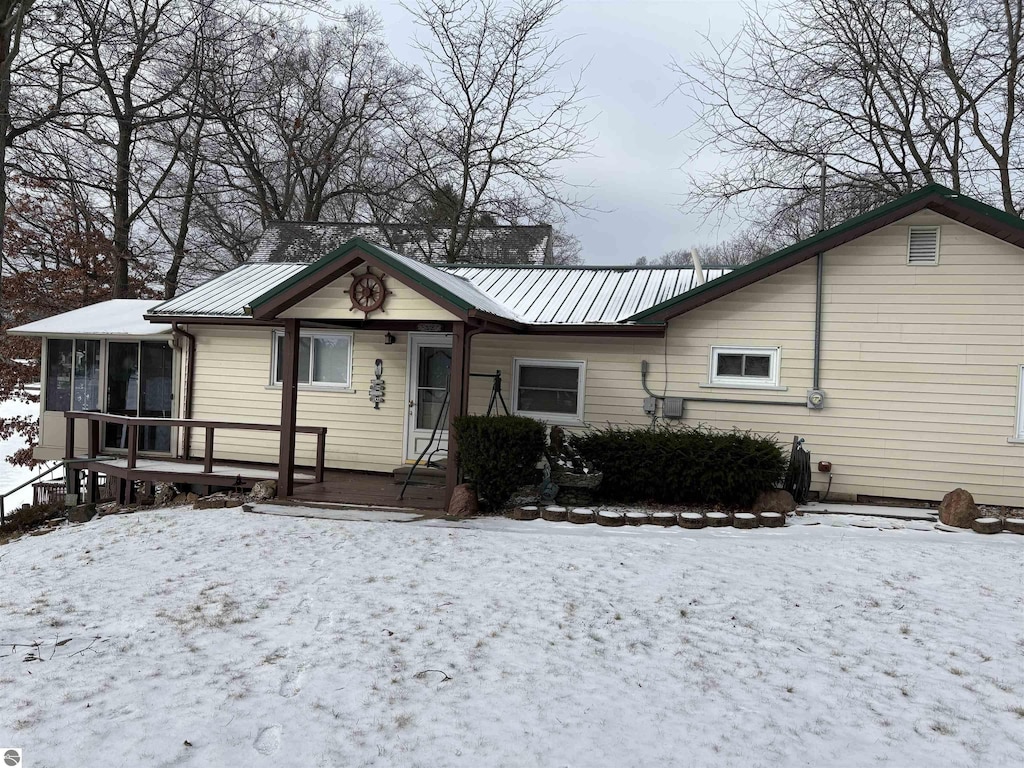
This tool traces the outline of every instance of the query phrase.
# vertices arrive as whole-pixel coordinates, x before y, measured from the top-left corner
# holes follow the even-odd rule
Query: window
[[[729,386],[766,387],[779,387],[779,367],[780,347],[753,347],[749,348],[731,347],[712,347],[710,366],[710,384]]]
[[[908,233],[908,264],[913,266],[938,264],[939,236],[939,226],[910,226]]]
[[[585,363],[580,361],[514,359],[513,380],[513,410],[517,414],[554,420],[583,421]]]
[[[1015,438],[1020,440],[1024,440],[1024,365],[1021,365],[1019,371],[1017,405],[1017,414]]]
[[[351,384],[352,346],[352,333],[302,331],[300,335],[299,348],[298,383],[315,387],[349,388]],[[273,337],[272,364],[272,384],[281,385],[283,376],[284,333],[276,330]]]
[[[71,410],[94,411],[99,407],[100,342],[96,340],[70,339],[47,339],[47,359],[45,409],[49,411],[62,411]]]

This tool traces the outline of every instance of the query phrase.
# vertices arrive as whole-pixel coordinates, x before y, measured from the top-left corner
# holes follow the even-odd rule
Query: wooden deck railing
[[[65,462],[76,461],[75,448],[75,424],[77,420],[86,420],[88,425],[87,458],[93,459],[100,455],[100,424],[106,423],[122,425],[126,430],[127,468],[135,469],[138,458],[138,427],[181,427],[189,429],[196,428],[205,430],[205,439],[203,463],[205,473],[213,473],[215,430],[232,430],[281,432],[281,425],[189,419],[133,417],[88,411],[65,411],[66,421]],[[295,426],[296,433],[317,435],[315,470],[316,483],[323,482],[325,460],[326,426]]]

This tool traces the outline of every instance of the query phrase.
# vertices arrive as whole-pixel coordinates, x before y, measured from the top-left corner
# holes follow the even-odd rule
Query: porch
[[[67,421],[67,441],[65,463],[67,467],[67,492],[94,503],[99,499],[99,477],[106,477],[116,499],[123,503],[135,502],[135,484],[162,482],[196,487],[207,492],[225,488],[247,490],[260,480],[282,480],[281,467],[275,464],[214,459],[217,431],[236,430],[281,432],[280,426],[237,422],[217,422],[189,419],[138,418],[99,413],[70,411],[65,413]],[[293,433],[315,435],[317,463],[312,467],[293,467],[290,475],[293,486],[286,498],[306,503],[396,507],[426,510],[444,509],[445,486],[431,481],[424,472],[402,492],[402,485],[393,474],[326,469],[324,465],[327,428],[297,425]],[[199,429],[205,433],[203,457],[179,458],[138,455],[139,431],[147,427]],[[118,424],[125,430],[125,455],[102,453],[100,445],[101,424]],[[85,420],[88,435],[86,456],[75,454],[75,424]]]

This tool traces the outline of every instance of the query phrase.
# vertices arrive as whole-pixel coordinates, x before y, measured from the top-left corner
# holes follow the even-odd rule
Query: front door
[[[447,451],[448,392],[452,350],[451,336],[440,334],[410,334],[410,346],[408,391],[409,395],[407,423],[406,460],[413,461],[430,446],[424,461],[445,456]],[[432,442],[431,436],[437,428]]]

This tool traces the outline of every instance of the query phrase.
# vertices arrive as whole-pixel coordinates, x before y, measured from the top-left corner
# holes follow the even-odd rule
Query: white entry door
[[[446,456],[447,448],[448,391],[452,352],[452,336],[447,334],[409,334],[409,365],[406,460],[413,461],[430,445],[430,450],[423,460]],[[431,437],[436,424],[437,431],[431,444]]]

